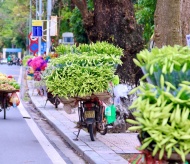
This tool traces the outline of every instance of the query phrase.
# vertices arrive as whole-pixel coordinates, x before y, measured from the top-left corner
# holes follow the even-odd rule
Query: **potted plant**
[[[139,86],[131,91],[131,95],[136,92],[138,93],[138,98],[134,101],[130,107],[131,109],[134,108],[137,110],[134,114],[136,117],[136,121],[128,119],[127,122],[138,125],[133,127],[129,128],[129,130],[140,130],[139,137],[142,144],[139,149],[142,150],[147,150],[151,153],[153,157],[166,160],[169,159],[176,159],[184,161],[189,160],[190,144],[190,132],[189,127],[190,123],[190,119],[189,115],[190,111],[190,82],[188,74],[190,65],[188,62],[190,58],[190,49],[186,47],[175,46],[173,47],[168,46],[161,49],[155,48],[150,52],[144,51],[137,54],[137,59],[133,59],[135,63],[142,68],[145,74],[144,78],[147,78],[148,83],[141,81]]]

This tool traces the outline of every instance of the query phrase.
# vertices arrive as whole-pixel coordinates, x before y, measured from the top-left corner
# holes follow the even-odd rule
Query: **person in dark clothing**
[[[16,60],[17,65],[20,65],[20,58],[17,58],[17,62]]]
[[[8,56],[8,60],[7,58],[8,62],[8,65],[13,65],[13,60],[12,56]]]

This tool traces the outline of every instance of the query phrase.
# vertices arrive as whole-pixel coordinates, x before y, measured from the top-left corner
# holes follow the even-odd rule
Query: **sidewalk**
[[[34,104],[37,109],[60,134],[72,147],[82,155],[85,160],[91,164],[125,164],[130,163],[118,154],[123,154],[140,153],[135,148],[140,145],[139,141],[138,141],[136,133],[110,133],[103,135],[97,134],[96,141],[91,141],[88,133],[83,130],[81,130],[78,141],[74,140],[78,131],[75,127],[78,120],[77,110],[74,110],[72,114],[69,114],[64,111],[63,104],[60,104],[57,109],[48,101],[45,108],[46,97],[37,95],[36,89],[33,94],[32,81],[28,81],[29,95],[33,104]]]

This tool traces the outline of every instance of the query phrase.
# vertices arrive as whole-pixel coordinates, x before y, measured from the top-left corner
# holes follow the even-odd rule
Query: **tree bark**
[[[116,72],[120,77],[123,83],[129,82],[135,84],[142,75],[141,70],[133,63],[132,59],[136,57],[136,55],[139,51],[143,49],[142,28],[137,24],[135,19],[133,5],[130,0],[125,0],[121,1],[117,0],[94,0],[94,11],[87,11],[87,4],[85,0],[72,0],[79,9],[82,14],[84,27],[88,36],[89,40],[93,42],[100,41],[107,41],[124,49],[124,57],[120,58],[123,62],[123,65],[119,65]]]
[[[186,35],[190,33],[190,1],[186,0],[157,0],[157,2],[155,14],[154,18],[155,24],[155,35],[154,37],[155,45],[160,48],[165,45],[170,45],[172,46],[177,44],[178,45],[186,46],[187,45],[186,40]]]

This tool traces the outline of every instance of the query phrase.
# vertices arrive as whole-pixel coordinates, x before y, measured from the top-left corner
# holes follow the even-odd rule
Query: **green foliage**
[[[26,55],[25,57],[24,55],[23,62],[23,66],[26,66],[27,64],[27,62],[28,60],[33,58],[34,57],[30,55]]]
[[[26,45],[25,45],[27,33],[26,33],[28,26],[27,28],[26,24],[28,17],[28,10],[27,5],[28,7],[28,2],[24,0],[5,0],[7,1],[2,1],[4,2],[0,4],[0,16],[1,14],[0,23],[0,49],[4,47],[12,47],[12,45],[15,47],[26,48]]]
[[[92,0],[87,0],[87,4],[88,10],[94,10],[94,1]]]
[[[165,46],[160,49],[155,48],[150,52],[146,50],[141,51],[137,56],[138,60],[134,60],[137,65],[144,68],[142,68],[149,83],[145,83],[141,81],[139,86],[131,91],[130,94],[137,93],[138,97],[132,104],[129,109],[137,109],[137,112],[133,113],[137,121],[127,120],[127,122],[136,124],[141,126],[137,126],[131,127],[127,130],[140,130],[140,136],[142,143],[140,150],[151,148],[153,151],[152,155],[155,156],[159,151],[159,159],[162,159],[164,151],[167,153],[167,158],[171,158],[170,157],[173,151],[180,155],[182,160],[185,161],[186,154],[190,153],[189,152],[189,141],[190,135],[188,132],[190,121],[190,114],[189,109],[190,105],[189,101],[190,97],[190,80],[189,76],[190,72],[190,47],[183,47],[176,45],[173,47],[169,46]]]
[[[135,64],[141,67],[142,68],[144,73],[148,73],[147,74],[146,76],[149,82],[150,80],[152,84],[159,86],[163,86],[164,80],[169,82],[173,84],[176,88],[178,86],[181,81],[190,81],[190,75],[189,77],[190,71],[190,48],[188,47],[182,47],[178,45],[173,46],[175,47],[167,46],[165,46],[160,49],[156,48],[153,48],[151,52],[150,52],[146,49],[137,54],[137,59],[134,59]]]
[[[144,31],[143,36],[146,42],[148,42],[154,31],[154,13],[156,8],[156,4],[157,0],[140,0],[136,3],[138,4],[133,5],[135,6],[136,13],[135,11],[137,22],[138,23],[142,25],[143,25]]]
[[[123,55],[123,51],[122,49],[118,47],[113,45],[113,44],[106,42],[101,42],[97,41],[99,42],[88,44],[78,44],[80,45],[76,47],[75,45],[71,46],[67,45],[60,45],[55,48],[57,53],[60,55],[64,55],[70,53],[78,53],[76,54],[88,53],[88,56],[91,56],[96,55],[94,56],[100,55],[104,55],[104,54],[112,56],[110,55],[113,55],[119,57]]]
[[[64,2],[64,6],[61,10],[61,14],[60,17],[62,17],[60,28],[60,34],[64,33],[65,32],[73,32],[74,36],[76,42],[81,43],[88,43],[88,38],[83,26],[82,21],[82,17],[80,12],[78,8],[77,7],[73,9],[72,9],[70,5],[70,1]],[[93,4],[93,0],[88,0],[88,10],[93,10],[94,8]]]
[[[135,4],[139,1],[137,0],[132,0],[132,3]]]
[[[55,49],[61,54],[59,58],[53,59],[47,69],[52,69],[51,74],[47,76],[46,80],[46,84],[48,88],[54,95],[58,94],[58,96],[65,97],[72,97],[79,96],[81,97],[91,95],[92,93],[105,92],[108,88],[108,83],[114,79],[115,80],[114,75],[115,69],[115,65],[121,64],[120,56],[122,55],[122,49],[118,48],[111,44],[104,42],[99,42],[88,45],[89,44],[82,44],[78,47],[61,45]],[[105,47],[107,44],[107,50]]]
[[[71,26],[70,25],[70,18],[72,15],[72,13],[69,7],[66,7],[61,10],[61,14],[63,17],[62,22],[61,20],[60,30],[60,34],[64,33],[65,32],[70,31]]]
[[[74,34],[74,35],[76,42],[81,43],[88,43],[88,38],[82,23],[82,17],[80,12],[78,8],[76,8],[72,11],[72,15],[70,19],[71,27],[71,29]]]
[[[139,150],[145,150],[147,149],[152,151],[152,156],[156,156],[158,152],[160,161],[163,158],[164,152],[169,160],[172,152],[177,153],[184,163],[186,155],[190,153],[190,143],[189,145],[190,133],[189,129],[190,121],[189,103],[190,93],[190,83],[185,82],[179,83],[179,90],[177,90],[177,95],[173,94],[170,90],[172,84],[168,83],[166,85],[166,89],[162,89],[149,83],[145,83],[141,82],[139,86],[131,91],[135,93],[137,91],[138,97],[134,101],[130,107],[130,109],[136,109],[136,112],[132,112],[136,120],[127,119],[127,122],[137,125],[132,127],[128,128],[128,130],[140,130],[139,134],[142,144],[139,148]]]

